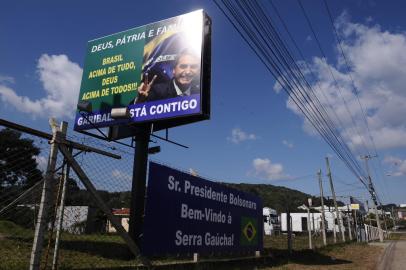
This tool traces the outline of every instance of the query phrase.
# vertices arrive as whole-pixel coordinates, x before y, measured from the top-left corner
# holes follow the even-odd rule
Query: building
[[[263,210],[264,234],[267,235],[272,235],[276,233],[274,232],[280,232],[280,226],[279,217],[276,210],[268,207],[264,207]]]
[[[294,213],[290,213],[291,219],[291,228],[292,232],[308,232],[308,212],[296,212]],[[335,216],[335,212],[329,211],[327,207],[325,210],[325,227],[327,232],[333,232],[334,226],[337,233],[339,230],[337,219]],[[322,216],[321,212],[317,212],[312,209],[310,216],[310,229],[317,232],[322,230]],[[287,231],[287,213],[281,213],[280,221],[282,233]],[[341,226],[342,230],[345,230],[343,223]],[[342,213],[343,217],[346,214]]]
[[[130,208],[123,208],[119,209],[114,209],[112,210],[112,214],[117,218],[118,218],[120,222],[124,229],[128,232],[129,230],[129,224]],[[109,220],[107,222],[107,227],[106,229],[108,233],[115,233],[116,231],[116,230]]]
[[[63,231],[75,234],[93,233],[101,230],[98,230],[98,223],[103,223],[105,219],[97,220],[96,212],[97,212],[96,208],[91,207],[87,206],[64,206],[62,225],[61,227]],[[52,222],[49,222],[48,226],[50,230],[54,225],[54,230],[56,230],[60,214],[59,206],[56,215],[55,222],[52,226]],[[26,204],[24,205],[18,205],[18,207],[25,207],[34,210],[39,208],[40,205]]]
[[[404,209],[398,209],[397,212],[398,219],[402,220],[406,220],[406,208]]]
[[[87,206],[64,206],[64,214],[62,224],[62,230],[70,233],[77,234],[88,234],[98,232],[103,232],[105,224],[105,218],[98,216],[98,211],[96,208]],[[58,220],[59,212],[58,210],[56,221]]]

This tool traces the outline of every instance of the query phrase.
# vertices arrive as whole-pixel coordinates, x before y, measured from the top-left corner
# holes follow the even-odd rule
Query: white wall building
[[[89,206],[65,206],[64,209],[64,213],[62,225],[62,230],[66,231],[70,233],[79,234],[81,234],[85,232],[89,215]],[[58,211],[56,220],[58,220],[60,212],[58,207]]]
[[[128,232],[129,230],[129,223],[130,209],[128,208],[122,208],[120,209],[113,209],[112,214],[118,218],[120,222],[124,229]],[[109,220],[107,220],[107,232],[112,233],[116,233],[116,230]]]
[[[275,234],[276,231],[280,231],[280,226],[279,217],[276,210],[268,207],[264,207],[263,210],[264,233],[266,235],[271,235]]]
[[[308,213],[291,213],[291,227],[293,232],[304,232],[308,231]],[[322,223],[321,225],[322,220],[322,216],[320,212],[310,213],[310,227],[312,231],[321,231]],[[331,212],[325,211],[326,229],[328,231],[333,231],[334,225],[337,233],[339,230],[339,228],[335,221],[335,213]],[[280,217],[281,226],[281,230],[287,232],[287,213],[281,213],[281,219]],[[341,226],[344,231],[344,227],[342,224]]]

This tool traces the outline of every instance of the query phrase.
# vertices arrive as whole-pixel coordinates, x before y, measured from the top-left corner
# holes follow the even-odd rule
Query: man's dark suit
[[[173,98],[178,96],[174,85],[174,81],[172,80],[166,83],[153,84],[149,92],[147,97],[146,102],[164,99]],[[200,87],[195,85],[190,88],[190,93],[191,95],[200,93]]]

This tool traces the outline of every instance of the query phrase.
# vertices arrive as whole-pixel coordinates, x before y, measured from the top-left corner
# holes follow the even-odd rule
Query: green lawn
[[[75,235],[63,232],[62,237],[59,261],[59,269],[91,269],[97,267],[106,267],[129,266],[138,264],[138,260],[127,260],[128,252],[126,246],[119,236],[111,235]],[[16,225],[8,221],[0,221],[0,256],[1,260],[0,269],[9,270],[16,269],[27,269],[29,264],[32,243],[34,232]],[[48,237],[45,238],[42,266],[45,261],[46,248],[48,243]],[[52,261],[52,248],[48,261],[49,266]]]
[[[60,249],[59,264],[59,269],[82,269],[105,268],[132,266],[138,265],[139,260],[128,260],[128,250],[122,239],[116,235],[101,234],[77,235],[64,232],[62,238]],[[0,220],[0,270],[27,269],[29,264],[31,250],[34,231],[31,229],[26,229],[13,223],[8,221]],[[277,235],[275,236],[264,236],[264,242],[265,254],[272,253],[278,256],[286,253],[287,247],[287,235]],[[293,236],[292,241],[294,251],[301,251],[308,248],[308,239],[307,234]],[[179,261],[186,262],[192,259],[192,254],[185,256],[181,259],[174,257],[168,257],[153,261],[157,264]],[[321,236],[313,237],[313,245],[319,248],[323,245]],[[44,265],[46,252],[48,243],[48,233],[44,242],[44,249],[42,261],[42,266]],[[47,264],[49,268],[52,261],[52,255],[53,248],[51,248]],[[214,259],[219,257],[206,256],[202,259]],[[328,243],[333,243],[332,238],[328,237]]]

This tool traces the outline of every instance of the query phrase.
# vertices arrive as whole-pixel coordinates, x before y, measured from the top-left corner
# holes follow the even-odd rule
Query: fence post
[[[288,244],[288,254],[290,255],[292,252],[292,237],[291,222],[290,209],[288,209],[287,212],[287,218],[286,216],[287,222],[287,228],[288,240],[287,238]]]
[[[307,222],[308,230],[308,237],[309,245],[309,249],[312,249],[312,232],[311,228],[310,213],[310,208],[307,208],[307,212],[308,218]]]
[[[349,210],[349,206],[347,204],[347,209],[348,217],[347,215],[348,226],[348,230],[349,240],[352,241],[352,231],[351,224],[352,218],[351,214]]]
[[[333,235],[334,243],[338,242],[337,241],[336,230],[336,218],[334,213],[332,212],[331,212],[333,219]]]
[[[325,221],[325,216],[324,203],[324,199],[322,182],[321,173],[321,168],[318,172],[318,178],[320,191],[321,207],[321,214],[322,222],[321,226],[323,239],[323,245],[326,246],[327,244],[326,234]]]
[[[68,184],[69,179],[70,167],[68,163],[67,163],[64,172],[63,170],[62,186],[63,184],[62,191],[60,200],[59,211],[58,209],[59,213],[57,224],[55,243],[53,258],[52,266],[52,270],[56,270],[57,268],[59,252],[59,246],[62,228],[62,224],[64,215],[64,209],[65,203],[66,191]],[[72,153],[73,148],[70,148],[70,152]]]
[[[94,200],[97,206],[102,210],[116,230],[117,232],[123,239],[135,257],[139,257],[141,261],[145,266],[150,267],[151,265],[150,261],[146,258],[140,255],[140,251],[138,247],[131,237],[127,233],[117,218],[111,213],[110,209],[104,202],[98,193],[96,189],[90,180],[80,166],[72,156],[69,151],[67,147],[63,143],[59,147],[60,151],[67,160],[71,167],[74,171]]]
[[[39,270],[43,246],[44,234],[48,224],[47,223],[49,211],[51,205],[52,199],[52,194],[54,183],[54,172],[56,165],[58,150],[58,139],[57,137],[61,135],[59,129],[56,125],[55,121],[52,117],[49,122],[52,128],[53,136],[51,142],[51,148],[45,177],[44,181],[39,209],[35,231],[31,255],[30,262],[29,270]],[[67,122],[61,122],[61,129],[66,130]]]
[[[368,229],[369,231],[368,225],[364,224],[365,230],[365,236],[367,237],[365,237],[367,244],[369,241],[369,233]]]

